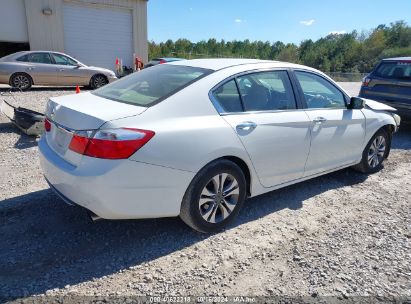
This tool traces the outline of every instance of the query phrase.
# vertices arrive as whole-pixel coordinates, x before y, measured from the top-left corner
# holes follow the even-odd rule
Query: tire
[[[362,156],[361,162],[353,167],[354,169],[363,173],[369,174],[377,172],[383,168],[383,161],[387,158],[390,151],[391,141],[391,136],[384,129],[380,129],[370,140],[364,150]]]
[[[90,81],[90,88],[94,90],[95,89],[99,88],[107,84],[108,83],[107,79],[104,75],[98,74],[92,77]]]
[[[227,160],[218,160],[209,164],[200,171],[199,171],[190,184],[184,196],[181,207],[180,214],[181,219],[188,225],[199,232],[208,233],[220,231],[236,218],[246,198],[246,190],[247,188],[245,176],[239,166],[232,162]]]
[[[12,75],[10,79],[10,86],[17,89],[26,90],[30,89],[33,83],[32,79],[28,74],[24,73],[16,73]]]

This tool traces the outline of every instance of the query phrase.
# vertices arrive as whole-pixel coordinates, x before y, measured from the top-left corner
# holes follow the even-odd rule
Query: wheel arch
[[[247,197],[251,196],[251,192],[252,186],[251,188],[252,179],[251,172],[249,167],[247,163],[242,159],[236,156],[229,155],[225,156],[224,156],[214,159],[206,164],[200,169],[202,169],[206,167],[210,164],[217,161],[222,160],[227,160],[232,162],[238,166],[240,168],[244,175],[246,180],[246,188],[247,186],[246,192],[247,190],[246,195]]]
[[[15,75],[19,74],[23,74],[28,76],[30,78],[32,86],[33,85],[35,84],[34,81],[33,77],[29,74],[26,72],[15,72],[11,74],[9,78],[9,85],[12,86],[12,79]]]
[[[387,124],[383,126],[376,132],[376,133],[380,130],[384,130],[388,134],[390,143],[389,141],[388,151],[386,157],[387,159],[389,155],[391,150],[391,146],[393,134],[395,131],[395,126],[391,124]]]

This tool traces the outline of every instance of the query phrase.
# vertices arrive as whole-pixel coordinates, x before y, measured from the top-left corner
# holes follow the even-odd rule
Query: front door
[[[311,146],[305,170],[305,176],[308,176],[347,165],[360,160],[363,148],[365,135],[365,117],[361,111],[348,109],[346,105],[348,97],[326,78],[316,74],[304,71],[295,71],[296,78],[301,90],[306,108],[306,112],[311,122]]]
[[[58,73],[58,83],[65,86],[76,85],[85,85],[89,84],[90,78],[87,71],[86,71],[76,62],[72,59],[68,57],[61,54],[55,53],[51,53],[54,62],[55,68]]]
[[[214,91],[213,96],[218,101],[224,112],[222,116],[234,129],[249,155],[261,183],[265,187],[271,187],[301,178],[304,173],[304,168],[308,154],[310,142],[310,121],[305,111],[297,109],[294,95],[287,71],[269,71],[249,74],[238,77],[224,84]]]

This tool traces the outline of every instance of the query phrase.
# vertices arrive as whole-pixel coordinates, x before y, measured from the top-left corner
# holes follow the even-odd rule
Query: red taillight
[[[160,60],[159,64],[165,64],[167,62],[163,59],[161,60]]]
[[[49,132],[51,129],[51,122],[46,118],[44,121],[44,127],[46,132]]]
[[[90,138],[89,138],[85,136],[81,136],[77,134],[74,134],[71,140],[69,147],[69,149],[80,154],[84,154],[88,145]]]
[[[147,143],[155,134],[153,131],[123,128],[124,129],[116,129],[100,130],[95,133],[93,137],[89,137],[86,131],[81,131],[73,135],[72,139],[69,146],[69,149],[80,154],[86,155],[91,157],[109,159],[123,159],[128,158]]]
[[[371,80],[370,78],[366,77],[364,77],[362,81],[362,86],[363,86],[367,87],[369,84]]]

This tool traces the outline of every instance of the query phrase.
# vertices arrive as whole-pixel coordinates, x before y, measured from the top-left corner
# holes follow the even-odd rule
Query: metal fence
[[[335,81],[340,82],[360,82],[368,74],[364,73],[351,73],[333,72],[328,72],[330,73],[325,73],[329,76]]]

